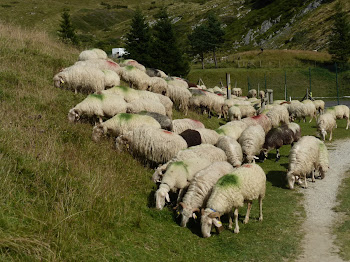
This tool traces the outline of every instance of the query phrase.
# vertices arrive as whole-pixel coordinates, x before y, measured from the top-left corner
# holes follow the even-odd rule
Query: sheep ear
[[[222,225],[221,221],[216,218],[214,219],[213,220],[213,224],[217,227],[219,228],[223,226]]]
[[[193,213],[192,216],[194,219],[197,219],[197,217],[195,213]]]
[[[166,192],[165,197],[167,202],[170,202],[169,194],[167,193]]]

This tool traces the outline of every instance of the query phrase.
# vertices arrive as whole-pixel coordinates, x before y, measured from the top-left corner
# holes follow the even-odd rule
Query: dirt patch
[[[302,255],[297,261],[302,262],[325,261],[340,262],[344,261],[338,256],[338,249],[334,244],[334,237],[332,234],[332,226],[338,219],[337,215],[332,209],[336,204],[336,198],[339,185],[344,177],[345,173],[350,169],[350,139],[345,140],[340,140],[327,144],[329,154],[330,168],[323,180],[318,180],[314,183],[308,182],[308,189],[300,189],[300,192],[303,192],[305,196],[305,208],[307,217],[302,227],[305,233],[305,237],[302,244],[304,250]]]

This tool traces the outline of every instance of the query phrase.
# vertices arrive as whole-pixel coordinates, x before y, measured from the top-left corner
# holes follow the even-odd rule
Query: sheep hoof
[[[248,222],[249,221],[245,219],[243,222],[243,224],[247,224]]]
[[[276,158],[275,162],[277,162],[281,159],[280,158],[281,157]]]
[[[261,217],[263,216],[259,217],[259,221],[263,221],[263,217]]]
[[[239,232],[239,228],[235,228],[234,231],[234,233],[238,234]]]

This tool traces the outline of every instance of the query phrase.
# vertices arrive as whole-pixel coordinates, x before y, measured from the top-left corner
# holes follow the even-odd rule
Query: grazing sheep
[[[241,118],[250,117],[256,116],[256,109],[251,105],[237,105],[237,108],[238,106],[241,112]]]
[[[265,134],[264,129],[259,125],[255,125],[257,126],[250,126],[245,129],[242,133],[238,140],[239,144],[241,145],[244,158],[248,163],[255,163],[255,159],[257,159],[256,155],[260,154],[260,152],[264,143],[265,139]]]
[[[152,177],[152,181],[156,182],[160,182],[163,174],[169,164],[175,161],[180,161],[188,159],[196,158],[207,159],[212,163],[218,161],[226,161],[227,157],[224,151],[221,149],[210,144],[201,144],[201,145],[190,147],[186,149],[179,151],[175,157],[167,163],[157,168]]]
[[[233,122],[228,122],[228,123],[222,126],[215,130],[218,134],[224,136],[228,136],[236,140],[240,137],[242,133],[248,126],[247,124],[241,121],[231,121]]]
[[[265,98],[265,91],[261,90],[259,92],[259,98],[261,99]]]
[[[325,114],[319,116],[319,117],[317,120],[317,129],[320,133],[322,137],[323,142],[324,141],[328,131],[329,134],[329,141],[333,140],[332,139],[332,133],[333,129],[336,127],[336,121],[333,114],[329,113],[325,113]]]
[[[151,77],[162,77],[161,74],[158,69],[150,68],[146,68],[146,74]]]
[[[205,127],[200,121],[186,118],[184,119],[176,119],[172,121],[173,127],[173,132],[177,134],[179,134],[186,130],[186,129],[190,129],[205,128]]]
[[[309,124],[310,122],[311,124],[311,122],[314,117],[316,121],[316,108],[314,103],[310,100],[305,100],[301,102],[305,105],[306,115],[307,116],[311,117],[310,118]]]
[[[178,86],[175,86],[168,83],[167,92],[167,96],[172,100],[174,104],[178,106],[179,109],[184,112],[185,115],[187,115],[189,105],[189,101],[192,95],[190,91],[186,88]]]
[[[148,90],[149,86],[150,78],[144,71],[142,71],[135,67],[128,65],[130,66],[121,67],[119,71],[120,72],[120,76],[125,82],[129,83],[131,87],[140,90]]]
[[[229,162],[232,166],[237,167],[241,166],[243,159],[243,155],[241,145],[235,140],[231,137],[227,136],[221,136],[218,140],[217,144],[215,146],[223,150],[225,153],[227,157],[227,162]]]
[[[69,111],[68,116],[68,121],[73,122],[78,121],[82,116],[91,117],[98,117],[100,123],[102,123],[102,117],[112,117],[120,113],[125,113],[127,109],[127,104],[122,97],[117,95],[111,94],[91,94],[81,102]]]
[[[230,215],[229,226],[230,230],[232,227],[232,210],[234,207],[234,216],[235,224],[234,233],[239,233],[238,216],[238,208],[243,206],[246,201],[248,206],[246,215],[243,224],[248,223],[253,200],[258,199],[260,212],[259,221],[263,221],[262,202],[265,196],[266,188],[266,176],[262,168],[255,164],[246,164],[236,169],[231,173],[220,178],[214,186],[211,195],[208,200],[205,210],[202,211],[201,224],[201,230],[204,238],[211,236],[211,230],[213,223],[215,227],[221,228],[222,224],[219,219],[221,215],[228,213]]]
[[[107,59],[89,59],[91,60],[80,61],[76,62],[73,66],[85,66],[97,68],[101,70],[110,70],[115,72],[119,74],[120,66],[115,62],[111,60]],[[63,70],[66,70],[70,68],[70,67],[67,68]]]
[[[336,119],[344,119],[344,117],[347,121],[347,124],[346,129],[350,128],[349,127],[349,107],[348,107],[345,105],[338,105],[336,106],[327,108],[326,111],[326,113],[330,113],[333,114]],[[336,127],[337,129],[337,126]]]
[[[161,103],[162,103],[165,108],[166,112],[166,114],[170,119],[172,118],[173,110],[173,103],[169,97],[159,94],[155,94],[158,98],[160,102]],[[144,92],[146,91],[141,91]]]
[[[114,71],[110,70],[105,69],[107,70],[102,70],[102,71],[104,74],[105,75],[104,80],[105,83],[104,84],[105,88],[110,88],[115,86],[119,86],[120,84],[120,78],[118,74]]]
[[[104,90],[107,84],[109,84],[110,78],[106,77],[103,71],[99,69],[91,67],[81,66],[73,66],[56,74],[53,79],[55,87],[60,88],[65,87],[72,90],[76,93],[79,91],[85,93],[91,93],[98,92]]]
[[[226,174],[231,173],[234,169],[229,163],[225,162],[216,162],[196,173],[190,184],[186,193],[183,198],[182,202],[180,202],[178,208],[178,212],[182,215],[181,224],[182,227],[186,227],[187,223],[191,217],[196,218],[195,212],[199,212],[201,207],[205,205],[209,197],[213,187],[220,178]]]
[[[197,130],[189,129],[187,129],[179,134],[186,142],[188,147],[196,146],[202,144],[202,140],[201,135]]]
[[[158,189],[155,194],[156,202],[156,208],[161,210],[165,206],[165,201],[170,202],[170,200],[168,192],[171,191],[175,192],[180,189],[178,200],[182,198],[182,192],[186,189],[196,173],[204,168],[205,168],[212,163],[206,159],[201,159],[197,158],[195,159],[189,159],[181,161],[172,162],[168,167],[163,177],[160,185]]]
[[[237,120],[241,120],[241,111],[239,107],[237,106],[233,106],[229,108],[228,113],[228,117],[229,121]]]
[[[127,113],[138,113],[142,111],[145,111],[158,113],[164,115],[166,115],[166,111],[164,106],[161,103],[151,99],[145,99],[144,98],[140,99],[134,100],[129,103],[128,104],[127,109]]]
[[[201,105],[208,109],[208,113],[210,117],[210,113],[214,113],[218,115],[218,118],[221,118],[221,116],[224,111],[223,112],[224,102],[225,101],[224,97],[216,94],[208,93],[207,91],[206,95],[202,101],[202,103]]]
[[[287,145],[292,144],[300,139],[301,135],[301,130],[299,125],[295,123],[289,123],[276,128],[271,129],[267,134],[265,138],[265,143],[264,141],[263,149],[260,155],[260,160],[264,160],[267,156],[269,151],[273,149],[276,149],[277,154],[276,155],[276,161],[280,160],[279,148],[283,146],[283,145]]]
[[[157,77],[151,77],[149,80],[149,86],[148,90],[155,93],[161,94],[165,96],[167,95],[168,84],[167,83],[163,78]]]
[[[210,144],[215,145],[217,142],[220,136],[215,130],[213,130],[205,128],[196,128],[195,130],[199,132],[201,136],[202,142],[204,144]]]
[[[245,123],[248,126],[258,125],[262,126],[265,132],[266,135],[272,127],[272,124],[270,118],[264,114],[262,114],[257,116],[252,117],[248,117],[241,120],[241,122]]]
[[[121,113],[116,115],[108,120],[95,126],[94,126],[92,134],[92,141],[98,142],[102,136],[110,135],[116,137],[130,131],[135,128],[142,126],[149,126],[160,129],[162,127],[152,116],[133,114]]]
[[[273,128],[277,127],[281,124],[288,124],[289,122],[289,114],[288,110],[285,106],[281,105],[275,105],[274,107],[269,110],[266,114],[266,116],[268,116],[271,122]]]
[[[168,85],[172,85],[178,87],[188,89],[189,87],[187,81],[181,78],[177,77],[169,77],[171,78],[167,78],[166,80],[168,83]]]
[[[247,97],[250,98],[256,98],[257,97],[257,93],[256,89],[252,89],[248,91]]]
[[[314,100],[313,102],[316,108],[316,111],[320,112],[319,113],[319,114],[323,114],[325,107],[325,102],[322,100]]]
[[[240,88],[232,88],[232,94],[238,97],[242,96],[242,89]]]
[[[297,100],[292,100],[291,102],[287,102],[282,105],[286,106],[289,113],[290,119],[290,121],[294,121],[298,119],[303,119],[305,123],[305,118],[307,114],[305,105],[299,101]]]
[[[287,179],[290,190],[294,188],[294,184],[296,180],[304,180],[304,187],[307,188],[307,184],[306,179],[309,174],[312,174],[312,182],[315,182],[314,175],[314,171],[318,170],[322,178],[324,178],[325,174],[328,170],[329,166],[327,149],[324,143],[320,140],[312,136],[304,136],[296,143],[295,143],[290,152],[289,159],[289,166],[287,174]]]
[[[82,51],[79,56],[79,61],[83,61],[93,59],[107,59],[107,53],[100,49],[94,48],[95,49],[86,50]]]
[[[160,124],[161,128],[162,129],[170,131],[172,131],[173,127],[172,124],[172,120],[167,116],[165,116],[161,114],[154,112],[142,111],[137,114],[144,115],[146,115],[154,118]]]
[[[177,153],[181,150],[187,148],[187,143],[182,137],[177,134],[162,129],[158,129],[146,126],[142,126],[144,127],[135,128],[131,131],[124,134],[120,136],[116,139],[116,146],[117,150],[121,151],[127,147],[134,157],[138,157],[146,161],[150,161],[152,163],[163,163],[167,162],[176,156]]]
[[[119,64],[123,67],[131,66],[136,68],[141,71],[146,73],[146,69],[143,65],[139,63],[135,60],[131,59],[128,59],[123,61]]]

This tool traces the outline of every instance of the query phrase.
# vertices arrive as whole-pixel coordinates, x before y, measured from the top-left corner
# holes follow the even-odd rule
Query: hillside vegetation
[[[335,1],[309,0],[305,1],[297,0],[273,0],[269,1],[251,0],[242,1],[220,0],[207,1],[203,0],[182,0],[178,1],[170,0],[161,1],[146,0],[141,3],[135,0],[103,1],[94,0],[84,1],[83,5],[78,0],[66,1],[62,0],[32,1],[19,0],[15,1],[5,0],[0,6],[0,20],[20,25],[34,27],[46,31],[55,36],[58,29],[61,14],[64,9],[69,9],[73,22],[84,45],[96,47],[98,45],[103,46],[111,53],[111,48],[123,46],[123,37],[129,29],[130,23],[136,7],[141,7],[150,24],[154,24],[154,16],[161,8],[166,7],[171,18],[180,41],[185,44],[186,36],[193,27],[203,22],[209,12],[214,12],[219,18],[227,32],[225,45],[223,49],[224,55],[229,54],[237,50],[243,50],[261,46],[267,49],[283,49],[326,50],[333,20]],[[346,0],[340,0],[344,11],[350,11],[350,3]]]

